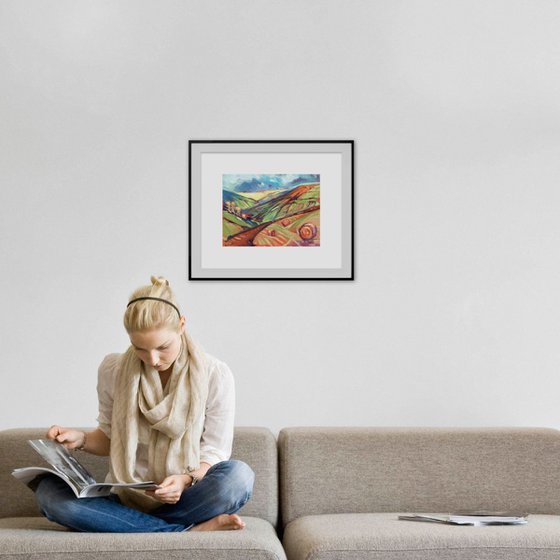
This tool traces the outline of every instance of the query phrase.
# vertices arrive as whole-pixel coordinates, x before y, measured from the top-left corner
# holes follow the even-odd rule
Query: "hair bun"
[[[151,282],[153,286],[166,286],[166,287],[170,285],[168,280],[162,276],[156,276],[152,275],[151,278]]]

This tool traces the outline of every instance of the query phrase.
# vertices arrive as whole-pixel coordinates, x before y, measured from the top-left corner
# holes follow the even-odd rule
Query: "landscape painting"
[[[223,247],[320,247],[320,174],[222,174]]]

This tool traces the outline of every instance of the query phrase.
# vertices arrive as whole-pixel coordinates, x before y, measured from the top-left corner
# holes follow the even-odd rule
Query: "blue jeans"
[[[50,520],[77,531],[126,533],[139,532],[178,532],[188,530],[194,525],[225,513],[230,514],[236,512],[251,498],[254,480],[254,473],[245,463],[235,460],[221,462],[211,467],[203,478],[194,486],[188,488],[183,492],[179,501],[174,504],[164,504],[149,513],[144,513],[123,505],[117,495],[113,494],[107,497],[89,498],[77,498],[65,482],[55,475],[47,475],[39,483],[36,489],[36,498],[40,511]]]

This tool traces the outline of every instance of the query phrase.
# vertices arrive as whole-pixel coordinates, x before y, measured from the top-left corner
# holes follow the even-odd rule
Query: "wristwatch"
[[[190,474],[190,475],[192,479],[191,486],[193,486],[198,483],[200,479],[196,476],[192,474]]]

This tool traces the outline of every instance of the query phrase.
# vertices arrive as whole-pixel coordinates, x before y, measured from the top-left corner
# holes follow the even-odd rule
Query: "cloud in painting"
[[[224,174],[222,180],[222,186],[224,190],[235,192],[257,192],[267,190],[288,190],[296,187],[302,184],[313,183],[318,183],[320,180],[320,174],[264,174],[260,175],[250,174]]]

